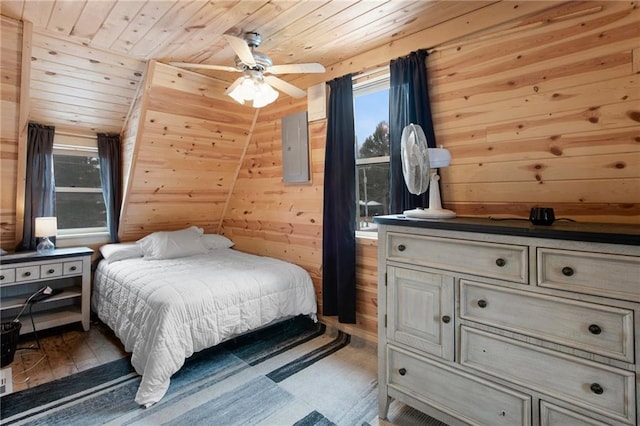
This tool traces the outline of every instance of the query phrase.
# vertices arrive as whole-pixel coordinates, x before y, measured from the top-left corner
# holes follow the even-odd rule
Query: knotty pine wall
[[[20,98],[22,55],[22,23],[0,15],[0,35],[2,40],[0,44],[1,68],[0,102],[1,107],[0,136],[0,178],[2,182],[0,194],[0,241],[3,249],[8,250],[15,248],[16,216],[16,189],[18,181],[18,175],[17,171]]]
[[[411,37],[409,42],[395,44],[397,54],[389,58],[388,45],[365,56],[392,59],[420,48],[432,48],[427,64],[437,143],[451,150],[452,166],[442,170],[442,195],[445,206],[465,216],[502,216],[526,218],[532,205],[553,206],[559,217],[569,217],[580,221],[640,223],[640,117],[638,80],[640,37],[640,12],[634,2],[592,2],[565,4],[456,42],[430,46],[429,37],[455,32],[452,28],[440,27],[425,30],[423,38]],[[322,192],[326,119],[309,123],[312,171],[312,183],[305,186],[282,185],[280,118],[305,109],[307,104],[286,98],[261,110],[224,222],[224,230],[242,250],[286,259],[304,266],[312,275],[321,304],[321,248]],[[321,320],[375,341],[377,329],[377,245],[375,240],[357,239],[357,325],[338,324],[332,317]],[[328,79],[367,67],[358,57],[342,63],[337,74],[332,68],[324,77]]]
[[[208,232],[218,232],[253,121],[255,110],[237,104],[224,95],[226,83],[195,73],[150,61],[145,74],[144,86],[136,97],[131,119],[126,124],[123,139],[125,193],[119,232],[121,241],[133,241],[153,231],[177,229],[192,225],[200,226]]]

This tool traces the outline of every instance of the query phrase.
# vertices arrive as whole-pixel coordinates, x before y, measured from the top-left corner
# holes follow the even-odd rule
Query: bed
[[[186,358],[199,351],[218,344],[233,337],[295,315],[307,315],[316,320],[316,301],[314,288],[309,274],[299,266],[281,260],[244,253],[230,247],[233,243],[219,235],[215,240],[228,241],[222,244],[204,244],[207,235],[200,234],[196,250],[183,241],[183,247],[165,245],[164,254],[158,257],[144,245],[144,239],[132,244],[115,244],[107,246],[117,251],[115,255],[104,247],[101,251],[105,257],[96,267],[92,297],[92,308],[99,318],[110,327],[132,355],[131,361],[134,368],[142,377],[135,401],[144,406],[149,406],[162,398],[169,387],[170,377],[182,367]]]

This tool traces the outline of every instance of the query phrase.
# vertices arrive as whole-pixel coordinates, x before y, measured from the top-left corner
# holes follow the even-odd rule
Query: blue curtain
[[[118,231],[121,208],[122,197],[121,170],[120,139],[119,135],[111,135],[99,133],[97,137],[98,151],[99,155],[101,184],[107,216],[107,225],[111,242],[118,242]]]
[[[28,131],[25,188],[24,217],[23,234],[22,239],[15,251],[35,250],[37,246],[37,239],[35,235],[35,218],[45,216],[55,216],[55,183],[53,165],[53,146],[55,130],[54,126],[47,126],[29,122]]]
[[[327,316],[337,316],[340,323],[356,323],[355,307],[356,303],[356,252],[355,229],[356,214],[355,177],[355,135],[353,103],[352,75],[347,75],[329,82],[330,89],[324,177],[323,236],[323,314]]]
[[[390,91],[389,95],[390,135],[390,213],[401,213],[405,210],[421,207],[428,207],[428,192],[419,196],[411,194],[407,189],[403,176],[401,158],[401,135],[404,127],[411,123],[420,125],[424,131],[429,147],[435,148],[436,144],[428,92],[426,60],[428,53],[424,50],[420,50],[390,62]]]

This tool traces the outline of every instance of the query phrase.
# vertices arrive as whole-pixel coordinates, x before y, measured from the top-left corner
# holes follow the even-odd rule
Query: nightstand
[[[0,313],[2,322],[13,321],[23,309],[26,300],[37,291],[47,286],[54,290],[54,294],[27,307],[20,317],[22,325],[21,334],[34,332],[29,314],[33,315],[36,331],[76,322],[81,322],[84,330],[89,331],[90,301],[91,257],[93,250],[86,247],[56,249],[49,253],[26,252],[0,256]]]

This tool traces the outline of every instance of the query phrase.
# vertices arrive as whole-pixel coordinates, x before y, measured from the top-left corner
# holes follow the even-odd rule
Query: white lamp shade
[[[271,103],[277,99],[280,94],[268,84],[263,81],[261,77],[257,77],[252,75],[248,75],[240,78],[243,80],[232,89],[228,94],[236,101],[241,104],[243,104],[247,101],[253,101],[253,107],[258,108],[262,107]]]
[[[35,220],[35,237],[48,237],[57,235],[57,217],[37,217]]]

